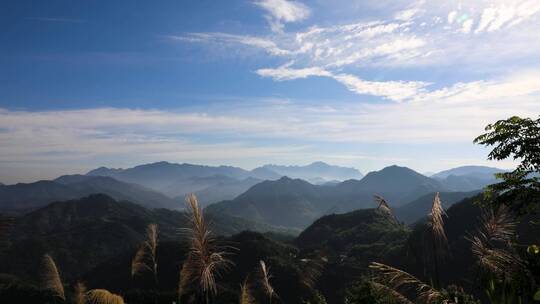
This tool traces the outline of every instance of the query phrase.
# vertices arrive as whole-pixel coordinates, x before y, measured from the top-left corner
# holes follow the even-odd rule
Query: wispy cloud
[[[275,69],[258,69],[256,73],[263,77],[269,77],[277,81],[283,81],[316,76],[321,77],[329,77],[341,83],[351,91],[363,95],[368,95],[379,96],[391,100],[398,101],[402,101],[416,97],[420,93],[425,91],[425,87],[430,83],[420,82],[392,81],[367,81],[350,74],[333,74],[333,73],[318,67],[298,69],[290,68],[286,65]]]
[[[497,0],[461,3],[452,1],[418,1],[411,4],[407,1],[401,1],[406,5],[378,20],[364,21],[328,26],[313,25],[306,29],[295,32],[280,31],[267,36],[249,36],[220,33],[190,33],[175,38],[205,43],[241,45],[262,50],[271,56],[285,59],[287,64],[276,67],[262,67],[256,71],[259,75],[279,81],[315,76],[332,78],[341,83],[348,89],[359,94],[369,94],[397,101],[423,99],[431,90],[425,89],[432,82],[436,88],[442,86],[424,73],[421,79],[388,77],[386,81],[367,79],[359,76],[364,69],[383,68],[389,73],[393,69],[413,69],[417,67],[446,67],[455,71],[462,69],[474,69],[478,72],[501,69],[502,63],[518,62],[524,58],[535,58],[540,50],[540,42],[536,39],[540,10],[540,4],[533,0]],[[280,1],[262,1],[257,4],[268,9],[275,20],[290,21],[303,20],[307,15],[288,6],[292,2]],[[484,80],[500,78],[506,75],[494,75]],[[464,85],[457,83],[455,87]]]
[[[238,44],[258,48],[265,50],[268,54],[276,56],[287,56],[292,54],[295,52],[280,48],[280,47],[272,40],[259,37],[242,35],[238,35],[223,33],[190,33],[184,36],[168,35],[163,37],[176,41],[199,42],[207,42],[219,44]]]
[[[208,104],[178,110],[153,110],[110,108],[48,111],[23,111],[0,109],[0,179],[5,182],[54,177],[54,174],[83,171],[95,166],[130,166],[142,163],[163,160],[212,164],[234,164],[244,166],[255,166],[267,162],[286,163],[325,160],[344,165],[362,164],[373,169],[396,162],[418,169],[431,170],[455,165],[484,163],[485,154],[477,153],[472,157],[470,148],[472,139],[483,131],[485,125],[499,119],[507,118],[508,114],[533,117],[540,113],[540,72],[519,71],[512,76],[495,80],[464,83],[438,90],[421,93],[410,102],[394,103],[359,103],[333,102],[331,106],[325,103],[275,99],[246,103]],[[467,159],[444,152],[439,146],[455,148],[466,146]],[[412,145],[427,147],[421,152],[403,154]],[[375,144],[391,147],[385,150],[371,149]]]
[[[477,27],[474,32],[479,33],[486,31],[489,32],[493,32],[501,29],[515,26],[528,20],[540,11],[540,2],[533,0],[529,0],[527,1],[506,1],[494,4],[488,7],[483,10]]]
[[[310,13],[310,9],[305,5],[301,2],[285,0],[260,0],[253,2],[258,6],[262,8],[268,12],[266,17],[271,27],[272,31],[277,32],[282,32],[284,25],[283,23],[295,22],[303,20],[309,17]]]
[[[390,143],[394,145],[409,144],[435,144],[470,143],[473,138],[482,132],[485,125],[498,119],[506,118],[510,113],[523,116],[534,116],[540,114],[540,104],[537,99],[540,92],[540,72],[522,72],[510,77],[497,80],[465,83],[439,90],[417,94],[418,98],[405,103],[334,103],[331,107],[325,104],[290,101],[277,103],[267,102],[221,106],[204,106],[176,111],[106,108],[56,111],[24,111],[0,110],[0,163],[13,162],[41,162],[67,160],[85,162],[98,159],[122,159],[127,155],[136,156],[138,161],[166,159],[184,160],[240,162],[247,158],[270,159],[274,157],[298,159],[309,150],[310,142],[327,147],[336,147],[327,154],[343,154],[341,146],[349,144],[362,144]],[[277,141],[296,144],[265,145]],[[206,143],[200,138],[213,138]]]
[[[255,72],[262,77],[269,77],[277,81],[282,81],[298,79],[306,78],[316,76],[329,77],[333,77],[332,73],[329,72],[321,68],[317,67],[297,69],[290,68],[286,65],[281,67],[273,69],[272,68],[260,69]]]

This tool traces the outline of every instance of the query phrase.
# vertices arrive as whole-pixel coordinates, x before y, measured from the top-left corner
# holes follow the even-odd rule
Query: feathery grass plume
[[[270,304],[271,302],[273,297],[277,297],[277,294],[276,294],[274,289],[270,282],[273,276],[270,272],[270,268],[266,266],[265,262],[262,260],[260,260],[260,281],[261,285],[263,288],[264,292],[269,298]]]
[[[421,281],[414,276],[402,270],[381,263],[373,262],[368,267],[376,272],[375,278],[375,282],[382,284],[395,291],[400,293],[399,289],[412,290],[417,294],[417,299],[425,303],[432,303],[442,298],[442,294],[437,290],[431,286]]]
[[[324,266],[322,259],[303,259],[300,261],[304,264],[302,268],[301,283],[308,288],[311,289],[315,288],[315,286],[322,273]]]
[[[42,265],[41,276],[41,289],[50,291],[55,296],[65,300],[65,294],[63,284],[57,267],[53,259],[48,253],[43,256],[41,267]]]
[[[87,290],[85,285],[83,284],[85,283],[78,282],[77,283],[74,288],[74,296],[73,300],[74,304],[85,304],[86,302],[86,298],[85,300]]]
[[[146,230],[146,238],[137,251],[135,256],[132,261],[131,273],[133,277],[146,271],[150,271],[153,275],[155,283],[157,284],[157,257],[158,235],[158,226],[155,224],[149,224]]]
[[[399,292],[393,289],[392,289],[385,285],[375,282],[370,282],[370,284],[376,292],[382,295],[390,297],[397,303],[400,304],[414,304],[413,302],[409,300],[409,299]]]
[[[248,281],[249,277],[247,277],[241,285],[240,288],[239,304],[254,304],[255,302],[251,292],[251,288],[249,283]]]
[[[424,251],[426,255],[425,265],[432,265],[433,269],[432,279],[436,287],[440,287],[440,282],[439,267],[440,261],[447,253],[446,249],[448,248],[448,240],[444,228],[443,216],[447,216],[442,205],[439,192],[437,192],[434,198],[430,214],[428,215],[429,219],[428,224],[429,235],[428,235],[431,246]],[[426,266],[425,271],[429,268]]]
[[[380,210],[381,210],[391,215],[393,215],[392,210],[385,199],[381,196],[377,195],[374,196],[375,200],[375,201],[378,205],[377,209]]]
[[[516,224],[505,206],[503,205],[494,212],[492,209],[483,212],[481,219],[481,223],[475,235],[467,239],[471,242],[471,249],[476,258],[480,267],[500,277],[502,277],[520,268],[522,264],[521,258],[511,249],[510,244],[511,240],[515,233]]]
[[[208,301],[209,296],[217,294],[216,278],[224,271],[228,269],[232,263],[230,260],[225,257],[228,253],[221,247],[216,245],[216,241],[211,232],[195,195],[192,194],[187,196],[188,212],[190,223],[190,227],[186,229],[190,242],[190,246],[187,259],[183,266],[190,275],[192,281],[197,281],[201,292]]]
[[[444,228],[443,215],[446,216],[446,212],[445,212],[441,202],[439,192],[437,192],[433,201],[431,211],[429,215],[430,220],[429,222],[429,226],[431,229],[434,240],[438,241],[440,244],[445,245],[447,244],[447,237]]]
[[[87,303],[92,304],[123,304],[125,303],[122,297],[118,295],[112,293],[107,290],[103,289],[93,289],[88,292],[86,296],[87,302]]]

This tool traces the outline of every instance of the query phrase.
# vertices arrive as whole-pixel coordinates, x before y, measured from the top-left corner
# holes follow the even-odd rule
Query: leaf
[[[536,245],[530,245],[529,247],[528,245],[527,252],[532,255],[536,255],[540,253],[540,247]]]
[[[540,301],[540,289],[535,293],[534,298],[535,301]]]

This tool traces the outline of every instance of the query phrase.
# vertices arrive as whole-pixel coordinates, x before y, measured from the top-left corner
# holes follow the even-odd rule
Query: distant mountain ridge
[[[393,212],[399,221],[401,221],[407,224],[412,224],[425,218],[431,211],[432,204],[435,197],[435,193],[429,193],[418,198],[406,204],[394,209]],[[478,190],[477,191],[465,192],[440,192],[440,198],[444,208],[447,209],[456,203],[468,198],[478,195],[482,191]]]
[[[264,170],[250,171],[235,167],[229,166],[208,166],[189,164],[178,164],[166,162],[158,162],[156,163],[146,164],[126,169],[110,169],[103,167],[90,171],[85,175],[94,176],[109,176],[121,181],[137,184],[161,193],[176,200],[182,200],[188,193],[201,193],[200,203],[203,206],[226,199],[231,199],[246,191],[257,182],[267,179],[277,179],[282,176],[268,170]]]
[[[448,189],[454,191],[470,191],[482,189],[488,185],[498,182],[494,174],[499,173],[506,172],[507,170],[497,168],[482,166],[463,166],[439,172],[431,176],[442,183],[445,184]]]
[[[499,173],[506,172],[507,170],[491,167],[483,166],[470,165],[466,166],[462,166],[442,171],[435,174],[430,177],[444,179],[451,175],[459,176],[468,175],[478,175],[482,176],[487,175],[493,175]]]
[[[200,201],[203,206],[220,201],[234,198],[247,190],[257,182],[265,180],[276,180],[284,176],[299,178],[318,184],[333,180],[343,180],[363,177],[357,169],[334,166],[321,162],[315,162],[306,166],[289,166],[267,165],[250,170],[229,166],[208,166],[189,164],[178,164],[166,162],[158,162],[156,163],[146,164],[126,169],[112,169],[101,167],[90,171],[85,175],[94,176],[109,176],[121,181],[140,185],[159,192],[172,198],[183,197],[188,193],[200,193]]]
[[[409,168],[394,165],[383,168],[379,171],[370,172],[362,180],[349,180],[337,185],[337,187],[340,191],[348,193],[369,193],[373,195],[377,194],[383,196],[391,205],[398,206],[408,202],[421,195],[436,191],[442,191],[446,189],[444,185],[436,180],[425,176]]]
[[[360,179],[364,176],[357,169],[337,166],[330,165],[323,162],[314,162],[305,166],[289,166],[273,165],[269,164],[261,167],[285,176],[292,178],[300,178],[316,184],[334,180],[338,180],[342,181],[350,179]]]
[[[53,181],[41,181],[25,184],[22,183],[0,187],[0,210],[18,210],[23,211],[42,207],[54,201],[62,201],[76,199],[92,194],[103,193],[120,200],[129,200],[146,207],[151,208],[164,208],[177,209],[183,207],[179,202],[162,194],[135,184],[122,182],[110,177],[102,176],[67,175],[58,178]]]
[[[209,212],[222,213],[262,222],[270,225],[303,228],[310,224],[316,219],[324,215],[335,213],[343,213],[358,209],[372,208],[375,204],[372,197],[376,194],[382,195],[395,207],[413,200],[428,193],[445,190],[444,186],[435,180],[424,176],[408,168],[395,166],[391,166],[379,171],[370,173],[360,180],[349,180],[333,186],[319,185],[313,185],[303,180],[284,177],[276,181],[265,181],[254,186],[244,193],[232,200],[224,201],[206,207]]]

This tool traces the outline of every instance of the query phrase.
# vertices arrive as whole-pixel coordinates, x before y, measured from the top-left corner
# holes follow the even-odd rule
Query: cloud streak
[[[284,27],[284,23],[296,22],[304,20],[308,18],[311,13],[309,8],[301,2],[284,0],[260,0],[253,3],[262,8],[268,12],[266,16],[271,28],[275,32],[282,32]]]
[[[101,159],[124,160],[134,157],[133,163],[165,159],[182,161],[215,162],[241,162],[247,159],[303,159],[306,153],[321,154],[314,146],[326,146],[328,156],[343,154],[342,147],[352,144],[366,145],[390,143],[394,146],[412,144],[447,144],[470,143],[473,138],[482,132],[485,125],[496,120],[506,118],[509,114],[534,117],[540,113],[540,104],[537,99],[540,92],[540,72],[522,72],[503,79],[459,84],[443,89],[417,94],[419,97],[406,103],[359,104],[336,103],[331,106],[299,101],[279,102],[262,102],[222,106],[217,104],[175,111],[107,108],[53,111],[19,111],[0,109],[0,164],[54,163],[64,161],[81,163],[96,162]],[[282,143],[277,146],[267,144],[277,142]]]
[[[412,5],[405,1],[403,8],[378,19],[326,26],[313,25],[307,29],[296,32],[277,31],[271,35],[261,37],[220,33],[189,33],[176,38],[195,42],[240,45],[261,50],[273,57],[287,61],[277,67],[262,67],[256,70],[257,74],[278,81],[291,80],[315,76],[331,78],[343,84],[348,90],[363,95],[368,94],[399,102],[424,98],[431,90],[426,89],[430,84],[442,86],[424,73],[421,79],[388,77],[388,81],[374,80],[359,76],[369,69],[386,69],[390,74],[393,69],[414,69],[418,67],[452,68],[456,71],[467,68],[478,72],[501,69],[501,63],[534,58],[540,50],[540,43],[536,38],[540,9],[539,1],[530,0],[459,2],[449,1],[418,1]],[[261,1],[256,4],[265,8],[274,19],[289,22],[304,20],[309,14],[300,11],[310,11],[306,8],[296,10],[288,5],[294,2],[282,1]],[[485,80],[495,79],[505,75],[496,75]]]

